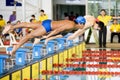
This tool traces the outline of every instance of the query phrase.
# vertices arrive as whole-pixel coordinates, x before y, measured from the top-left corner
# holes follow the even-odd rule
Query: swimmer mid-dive
[[[77,38],[77,36],[83,34],[86,29],[92,26],[96,26],[95,19],[93,16],[86,16],[84,17],[80,16],[76,18],[75,21],[65,20],[55,21],[49,20],[45,20],[41,23],[42,22],[34,23],[22,23],[14,25],[9,25],[5,26],[5,27],[2,33],[5,34],[12,30],[14,30],[14,29],[22,27],[23,28],[31,28],[35,30],[33,31],[22,38],[19,42],[19,43],[13,46],[13,49],[11,53],[14,54],[15,54],[16,50],[20,47],[26,42],[30,39],[35,37],[42,36],[47,33],[50,33],[44,38],[48,38],[54,35],[64,31],[67,30],[73,29],[76,28],[78,29],[73,35],[68,37],[68,39],[72,39],[76,36]]]

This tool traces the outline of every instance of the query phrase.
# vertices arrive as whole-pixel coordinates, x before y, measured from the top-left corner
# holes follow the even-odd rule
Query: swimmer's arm
[[[82,35],[86,30],[90,28],[92,24],[88,23],[87,22],[87,26],[86,23],[83,29],[79,29],[66,39],[71,40],[77,37]]]
[[[61,35],[58,35],[50,37],[45,40],[45,44],[49,43],[47,42],[54,39],[64,37]]]
[[[67,28],[65,27],[61,27],[57,29],[50,32],[46,37],[47,38],[48,38],[61,32],[65,30]]]
[[[85,29],[80,29],[78,30],[70,36],[66,39],[68,40],[71,40],[77,37],[82,35],[85,31]]]
[[[33,46],[38,43],[40,42],[41,38],[34,38]]]

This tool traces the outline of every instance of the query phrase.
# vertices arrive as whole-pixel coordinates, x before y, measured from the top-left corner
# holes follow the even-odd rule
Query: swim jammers
[[[52,30],[51,27],[51,20],[45,20],[42,22],[42,26],[45,28],[46,32],[50,32]]]

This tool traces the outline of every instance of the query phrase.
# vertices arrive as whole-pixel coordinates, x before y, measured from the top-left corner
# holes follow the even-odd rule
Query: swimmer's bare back
[[[7,33],[11,30],[13,30],[17,28],[29,28],[36,29],[40,27],[43,27],[41,22],[34,23],[30,23],[24,22],[19,24],[13,25],[6,25],[2,33],[2,34],[6,34]],[[65,27],[66,29],[70,29],[74,27],[75,23],[73,21],[67,20],[61,20],[59,21],[53,21],[51,22],[51,26],[52,30],[53,30],[57,29],[61,27]]]
[[[53,30],[57,29],[61,27],[66,27],[66,29],[69,29],[74,28],[75,23],[73,21],[67,20],[62,20],[58,21],[52,21],[51,25],[52,29]]]

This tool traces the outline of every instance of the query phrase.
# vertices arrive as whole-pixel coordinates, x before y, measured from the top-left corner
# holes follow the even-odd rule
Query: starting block
[[[73,41],[71,40],[66,40],[67,46],[68,47],[74,46],[73,45]]]
[[[73,43],[77,44],[84,40],[83,36],[80,36],[76,37],[76,38],[72,40],[72,44]],[[74,33],[68,33],[68,34],[63,37],[66,38],[72,35]]]
[[[52,40],[47,43],[47,48],[48,54],[51,54],[55,52],[55,44],[56,46],[55,41]]]
[[[9,58],[9,56],[4,54],[5,55],[0,55],[0,73],[1,75],[4,71],[5,63],[5,59],[8,58]]]
[[[43,48],[47,50],[46,51],[47,54],[51,54],[55,52],[55,41],[54,40],[48,41],[47,45],[44,44],[45,40],[39,42],[42,43],[45,47]]]
[[[33,43],[26,43],[22,46],[25,48],[32,49]]]
[[[33,43],[29,42],[25,43],[22,47],[23,48],[29,49],[29,52],[27,52],[27,55],[26,55],[29,62],[32,60],[32,53],[33,47]]]
[[[58,44],[58,49],[61,50],[65,49],[64,42],[65,44],[65,42],[63,38],[58,38],[56,39],[58,43],[57,46]]]
[[[73,41],[71,40],[66,40],[66,38],[57,38],[56,40],[58,41],[58,45],[60,50],[66,49],[65,48],[65,47],[69,47],[73,46]],[[64,46],[63,47],[63,45],[64,45]]]
[[[44,45],[42,44],[37,44],[33,46],[33,50],[32,55],[33,59],[40,58],[42,58],[43,54],[42,53],[42,49]]]
[[[18,65],[24,65],[26,62],[25,63],[26,59],[26,53],[30,51],[28,50],[30,49],[20,48],[16,51],[15,57],[16,55],[16,57],[15,61],[16,59],[15,64]],[[11,52],[13,48],[12,47],[8,47],[7,50],[9,52]]]

